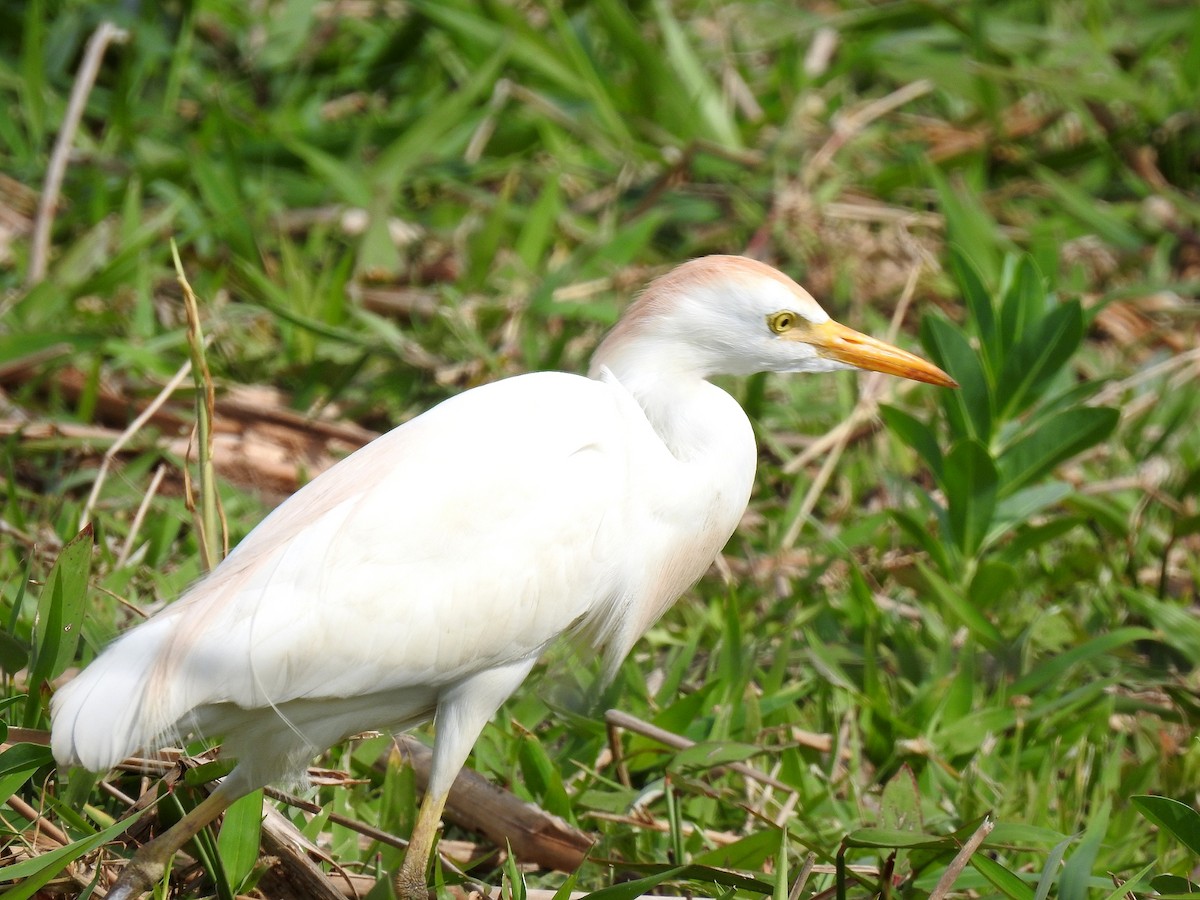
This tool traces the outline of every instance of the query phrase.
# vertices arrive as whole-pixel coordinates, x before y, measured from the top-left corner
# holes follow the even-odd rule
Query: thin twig
[[[35,809],[15,794],[10,796],[6,802],[14,811],[34,824],[37,832],[63,847],[71,843],[70,838],[56,826],[47,820]]]
[[[623,825],[628,827],[669,834],[672,826],[667,820],[648,815],[644,817],[605,812],[598,810],[589,810],[583,814],[589,819]],[[687,821],[682,821],[678,825],[685,836],[696,834],[702,835],[705,841],[715,846],[728,846],[742,838],[737,834],[706,829]]]
[[[1182,369],[1194,364],[1200,366],[1200,348],[1196,348],[1168,358],[1133,374],[1127,378],[1108,384],[1093,396],[1088,402],[1091,406],[1102,406],[1117,402],[1126,391],[1140,384],[1169,375],[1177,369]],[[1151,402],[1158,402],[1159,398],[1156,393],[1150,396]],[[1127,416],[1127,410],[1122,412]]]
[[[160,392],[121,434],[105,453],[99,470],[80,519],[80,530],[90,522],[93,509],[114,458],[128,442],[162,406],[188,375],[191,370],[191,362],[187,361],[176,373]]]
[[[335,812],[328,813],[329,821],[384,844],[401,849],[407,849],[409,841],[395,835]],[[325,808],[321,805],[267,786],[263,792],[268,798],[302,810],[311,814],[320,814]]]
[[[670,747],[681,750],[694,746],[696,742],[675,733],[668,731],[622,711],[611,709],[605,713],[605,720],[607,724],[637,733]],[[767,784],[791,793],[794,788],[764,772],[742,763],[732,763],[727,765],[714,767],[714,771],[727,768],[762,784]]]
[[[927,900],[942,900],[950,891],[958,877],[972,856],[995,827],[995,823],[990,816],[985,819],[963,846],[945,870]]]
[[[606,721],[606,729],[609,746],[616,769],[618,780],[626,789],[632,788],[632,782],[621,744],[619,727],[610,721]]]
[[[934,83],[926,78],[908,84],[885,96],[872,101],[844,116],[840,116],[835,120],[833,134],[811,159],[803,174],[803,180],[806,190],[811,188],[839,150],[852,138],[867,127],[870,123],[892,111],[933,90]]]
[[[793,883],[789,892],[788,900],[798,900],[807,882],[813,871],[816,864],[816,857],[814,853],[810,852],[806,856],[804,863],[800,872]]]
[[[175,242],[171,240],[171,250],[178,281],[182,289],[187,319],[187,337],[197,395],[196,402],[196,420],[200,489],[200,511],[196,522],[203,564],[206,571],[213,571],[227,550],[227,532],[222,528],[224,517],[217,491],[214,457],[213,421],[215,417],[215,391],[205,354],[206,342],[202,332],[198,300],[186,277]]]
[[[116,562],[116,567],[120,568],[125,565],[132,551],[134,542],[146,515],[151,502],[156,495],[166,472],[166,466],[161,464],[156,467],[155,472],[131,523],[129,532],[123,545]]]
[[[69,156],[88,97],[94,85],[103,56],[109,43],[124,43],[128,38],[128,32],[106,21],[100,24],[90,38],[73,86],[65,116],[55,142],[35,217],[26,282],[30,288],[45,279],[49,255],[50,236]]]

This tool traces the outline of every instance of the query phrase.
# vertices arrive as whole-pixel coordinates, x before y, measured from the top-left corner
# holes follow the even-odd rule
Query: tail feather
[[[127,633],[109,647],[77,677],[57,690],[51,701],[51,748],[59,765],[80,765],[92,771],[105,771],[136,752],[150,747],[170,733],[183,710],[174,710],[167,697],[149,696],[152,685],[151,673],[171,632],[172,617],[160,615]]]

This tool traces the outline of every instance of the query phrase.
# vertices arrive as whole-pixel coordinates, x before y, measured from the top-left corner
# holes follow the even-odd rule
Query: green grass
[[[133,417],[101,402],[107,388],[147,402],[190,356],[171,242],[198,297],[218,396],[232,384],[274,385],[294,409],[382,430],[477,382],[544,367],[580,371],[601,333],[645,279],[680,259],[709,252],[752,252],[799,278],[839,320],[881,335],[910,277],[916,288],[899,342],[923,347],[964,385],[958,393],[893,385],[840,451],[803,452],[857,409],[859,381],[850,376],[728,382],[754,418],[763,453],[751,513],[724,555],[733,583],[711,574],[653,629],[597,699],[590,671],[564,652],[550,657],[484,732],[470,764],[491,781],[597,835],[573,889],[645,892],[784,896],[811,852],[818,863],[800,893],[926,897],[984,819],[996,825],[953,884],[955,893],[1042,899],[1188,893],[1200,847],[1197,581],[1200,576],[1200,400],[1194,390],[1200,251],[1200,12],[1187,3],[835,3],[811,12],[789,4],[416,2],[359,8],[294,0],[258,5],[218,0],[137,6],[29,0],[0,9],[0,175],[0,290],[0,417],[6,429],[0,541],[0,649],[10,726],[45,727],[50,681],[103,646],[143,608],[173,597],[201,572],[201,551],[176,473],[136,519],[157,465],[181,466],[154,425],[136,434],[98,494],[90,570],[73,543],[105,445],[68,428],[101,423],[119,433]],[[19,742],[0,753],[7,878],[23,897],[114,834],[122,805],[84,779],[63,783],[44,750]],[[85,40],[106,15],[131,31],[128,45],[110,48],[74,144],[45,282],[28,288],[30,189],[40,189]],[[334,750],[321,762],[363,781],[314,792],[326,808],[404,836],[416,808],[411,775],[373,765],[389,743],[382,738]],[[400,853],[286,806],[283,811],[351,870],[395,865]],[[241,810],[206,854],[224,860],[220,897],[256,882],[254,815]],[[628,785],[609,756],[603,711],[614,706],[701,744],[681,752],[627,732],[620,743]],[[249,532],[272,502],[227,478],[219,486],[232,541]],[[42,810],[74,844],[30,846],[29,809]],[[811,518],[797,518],[829,452],[837,455]],[[491,864],[471,876],[521,892],[516,868]],[[721,764],[743,759],[788,787],[768,789]],[[805,58],[825,29],[838,40],[823,66]],[[559,888],[563,874],[529,870],[525,886]],[[666,826],[661,832],[627,821],[637,809]],[[57,642],[52,621],[79,623]]]

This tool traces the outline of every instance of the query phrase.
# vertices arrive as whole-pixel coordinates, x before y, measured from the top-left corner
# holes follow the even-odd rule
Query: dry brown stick
[[[134,542],[146,515],[150,504],[155,497],[168,469],[160,463],[156,468],[149,485],[140,503],[130,526],[129,532],[118,556],[116,563],[116,568],[122,568],[126,563],[132,551]]]
[[[65,846],[71,842],[70,838],[56,826],[47,820],[35,809],[14,793],[6,802],[14,811],[34,824],[37,832],[53,841],[61,846]]]
[[[445,818],[466,829],[484,834],[499,848],[508,844],[516,858],[544,867],[572,873],[582,864],[595,839],[559,818],[518,798],[469,769],[462,769],[453,783],[444,813]],[[432,751],[411,735],[397,736],[398,744],[413,766],[418,784],[423,790],[428,781],[432,765]],[[375,766],[385,766],[388,760],[386,755]]]
[[[696,742],[675,733],[668,731],[622,711],[611,709],[604,714],[606,723],[637,733],[670,747],[681,750],[694,746]],[[732,763],[724,766],[714,767],[714,771],[727,768],[755,781],[772,786],[784,791],[793,792],[794,788],[764,772],[742,763]]]
[[[788,900],[798,900],[812,873],[816,864],[816,858],[814,853],[811,852],[806,855],[804,863],[800,872],[794,881],[790,889]]]
[[[40,372],[47,363],[59,358],[70,355],[74,348],[69,344],[64,342],[55,344],[16,358],[0,362],[0,381],[27,377],[29,373]]]
[[[615,765],[619,782],[627,789],[632,788],[632,783],[620,740],[620,729],[614,724],[606,722],[606,731],[611,754]]]
[[[198,513],[193,510],[204,571],[212,571],[229,551],[228,534],[217,486],[214,459],[213,425],[215,417],[215,390],[205,353],[208,342],[203,335],[198,300],[185,274],[176,244],[172,239],[170,245],[178,282],[183,293],[187,324],[186,333],[196,392],[196,407],[195,424],[201,499]]]
[[[840,115],[835,119],[833,133],[812,158],[802,174],[805,188],[811,188],[837,152],[853,137],[875,120],[925,94],[934,90],[934,83],[926,78],[910,83],[883,97],[873,100],[845,115]]]
[[[73,86],[65,116],[57,136],[48,167],[35,218],[26,283],[31,287],[44,280],[48,262],[51,231],[68,159],[87,99],[95,82],[103,55],[109,43],[124,43],[128,38],[128,32],[106,21],[100,24],[90,38]]]
[[[398,836],[334,812],[330,812],[327,819],[331,822],[340,825],[379,842],[401,849],[407,849],[408,841]],[[324,810],[321,805],[267,786],[263,791],[269,798],[312,814],[319,814]]]
[[[929,900],[942,900],[949,892],[972,856],[995,827],[995,823],[990,816],[985,818],[978,828],[964,844],[943,873],[929,896]]]
[[[113,460],[128,442],[145,424],[166,401],[188,375],[191,369],[191,362],[187,361],[176,373],[153,400],[118,437],[105,453],[80,519],[80,530],[89,523],[94,507]]]
[[[668,821],[650,816],[643,817],[611,813],[598,810],[590,810],[583,814],[590,819],[661,833],[668,833],[672,826]],[[715,846],[725,846],[736,842],[744,836],[730,832],[723,832],[699,827],[684,820],[679,826],[684,835],[701,834],[705,841]]]
[[[262,849],[277,862],[263,879],[268,882],[264,887],[279,888],[278,896],[316,900],[342,900],[343,894],[333,883],[341,876],[327,875],[310,859],[309,853],[314,852],[327,857],[301,834],[290,821],[271,806],[264,804],[264,817],[262,825]],[[341,879],[354,890],[352,880]]]
[[[1088,405],[1101,406],[1117,402],[1126,391],[1142,383],[1161,377],[1166,377],[1177,369],[1183,369],[1193,365],[1200,366],[1200,347],[1168,358],[1133,374],[1127,378],[1109,383],[1089,400]],[[1157,395],[1149,394],[1149,399],[1156,403],[1159,399]],[[1123,415],[1127,415],[1128,411],[1123,409]]]

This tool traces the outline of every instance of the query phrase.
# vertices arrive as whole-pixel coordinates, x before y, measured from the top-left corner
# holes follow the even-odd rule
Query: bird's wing
[[[172,711],[219,702],[255,707],[303,698],[342,697],[419,685],[432,686],[533,654],[621,592],[623,575],[615,548],[627,543],[629,463],[624,412],[604,384],[572,376],[543,374],[507,380],[466,393],[379,439],[306,487],[263,522],[214,575],[198,584],[174,612],[176,621],[151,673],[150,690],[166,692]]]

